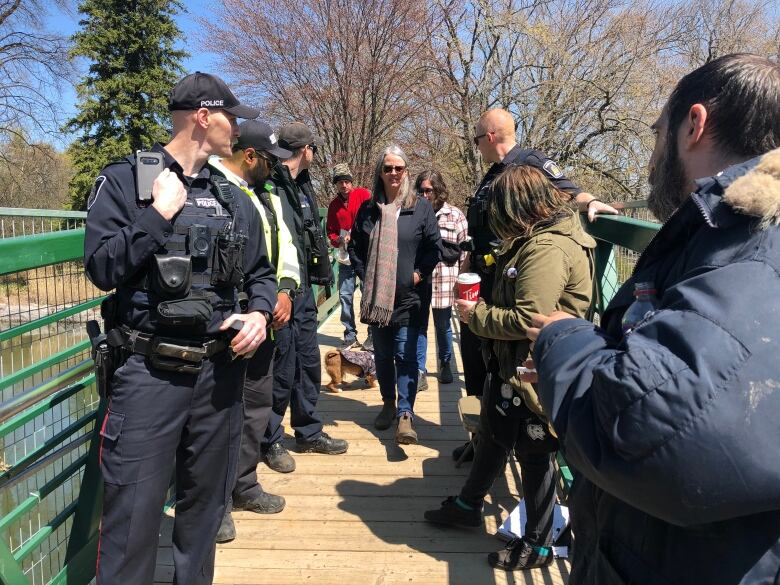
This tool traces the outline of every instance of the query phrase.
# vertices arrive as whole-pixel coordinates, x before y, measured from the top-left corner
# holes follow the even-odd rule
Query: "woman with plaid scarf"
[[[370,326],[374,344],[376,370],[384,405],[374,424],[377,429],[387,429],[397,420],[396,441],[401,444],[413,444],[418,441],[413,426],[413,410],[418,380],[416,353],[421,302],[421,282],[429,277],[439,260],[439,232],[434,213],[429,201],[416,197],[409,178],[408,159],[398,146],[388,146],[381,154],[376,167],[372,198],[361,205],[352,228],[349,249],[351,264],[364,285],[360,309],[362,322]]]

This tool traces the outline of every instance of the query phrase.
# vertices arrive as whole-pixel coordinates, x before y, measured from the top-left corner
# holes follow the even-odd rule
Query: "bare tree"
[[[225,0],[221,22],[203,22],[209,32],[204,39],[221,58],[228,72],[239,84],[245,94],[260,102],[269,116],[280,122],[300,120],[310,124],[326,139],[325,156],[335,162],[349,161],[359,182],[366,182],[373,169],[373,156],[422,105],[417,97],[427,50],[428,17],[423,5],[402,0]]]
[[[44,32],[43,19],[46,13],[45,4],[38,0],[0,0],[0,133],[15,133],[24,137],[23,129],[39,134],[49,134],[57,131],[60,125],[59,114],[60,96],[62,85],[70,80],[73,69],[68,60],[66,39],[60,35]]]
[[[50,144],[34,142],[17,133],[0,137],[0,151],[8,164],[0,166],[0,207],[16,207],[54,209],[65,209],[68,199],[68,182],[72,174],[72,169],[66,155],[58,152]]]
[[[360,181],[368,180],[375,152],[391,138],[406,147],[417,170],[433,167],[446,173],[455,201],[461,203],[483,174],[483,163],[472,141],[477,117],[488,108],[503,107],[515,116],[521,145],[537,148],[556,158],[582,187],[606,199],[632,199],[644,196],[646,169],[653,138],[649,129],[678,78],[693,67],[727,52],[746,51],[778,56],[778,11],[770,0],[635,0],[427,0],[421,3],[369,0],[258,0],[226,0],[221,22],[211,23],[207,40],[223,59],[228,73],[278,121],[301,119],[310,123],[327,139],[327,154],[335,161],[347,160],[355,166]]]

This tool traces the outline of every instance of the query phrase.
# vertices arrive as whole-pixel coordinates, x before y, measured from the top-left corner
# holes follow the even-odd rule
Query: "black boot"
[[[466,509],[458,503],[456,497],[451,496],[442,502],[440,509],[434,510],[429,510],[424,513],[425,520],[435,524],[455,526],[474,527],[482,527],[482,512],[480,508]]]
[[[236,532],[235,527],[230,510],[228,509],[225,513],[222,520],[217,534],[215,540],[218,543],[224,543],[232,541],[236,538]]]
[[[379,430],[386,430],[392,425],[396,417],[396,407],[395,402],[384,402],[382,409],[375,419],[374,423],[374,427]]]
[[[298,453],[306,453],[308,452],[326,454],[342,454],[346,452],[348,448],[348,443],[344,440],[332,438],[323,432],[316,439],[308,441],[299,439],[296,439],[297,449]]]

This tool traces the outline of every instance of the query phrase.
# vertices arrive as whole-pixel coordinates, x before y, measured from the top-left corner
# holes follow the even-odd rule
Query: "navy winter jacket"
[[[634,275],[619,291],[602,317],[602,330],[581,319],[561,320],[542,330],[533,356],[540,372],[539,398],[558,434],[565,455],[578,472],[571,499],[576,548],[570,584],[605,585],[619,584],[772,585],[780,584],[780,226],[780,149],[728,169],[716,176],[698,181],[698,188],[661,229],[638,261]],[[624,337],[621,332],[621,317],[633,300],[632,293],[636,281],[654,282],[661,306]]]

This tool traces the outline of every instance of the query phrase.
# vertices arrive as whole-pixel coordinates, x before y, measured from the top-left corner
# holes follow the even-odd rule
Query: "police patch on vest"
[[[552,160],[547,160],[543,166],[543,170],[553,178],[555,179],[559,179],[564,176],[563,172],[556,162]]]
[[[196,206],[201,207],[208,207],[216,209],[216,215],[221,216],[224,209],[217,199],[212,197],[200,197],[195,199]]]
[[[96,201],[106,180],[105,176],[102,175],[96,178],[87,201],[87,210],[89,211]]]
[[[529,437],[533,440],[543,440],[545,436],[545,432],[544,427],[540,424],[533,423],[529,423],[527,426],[526,431]]]

